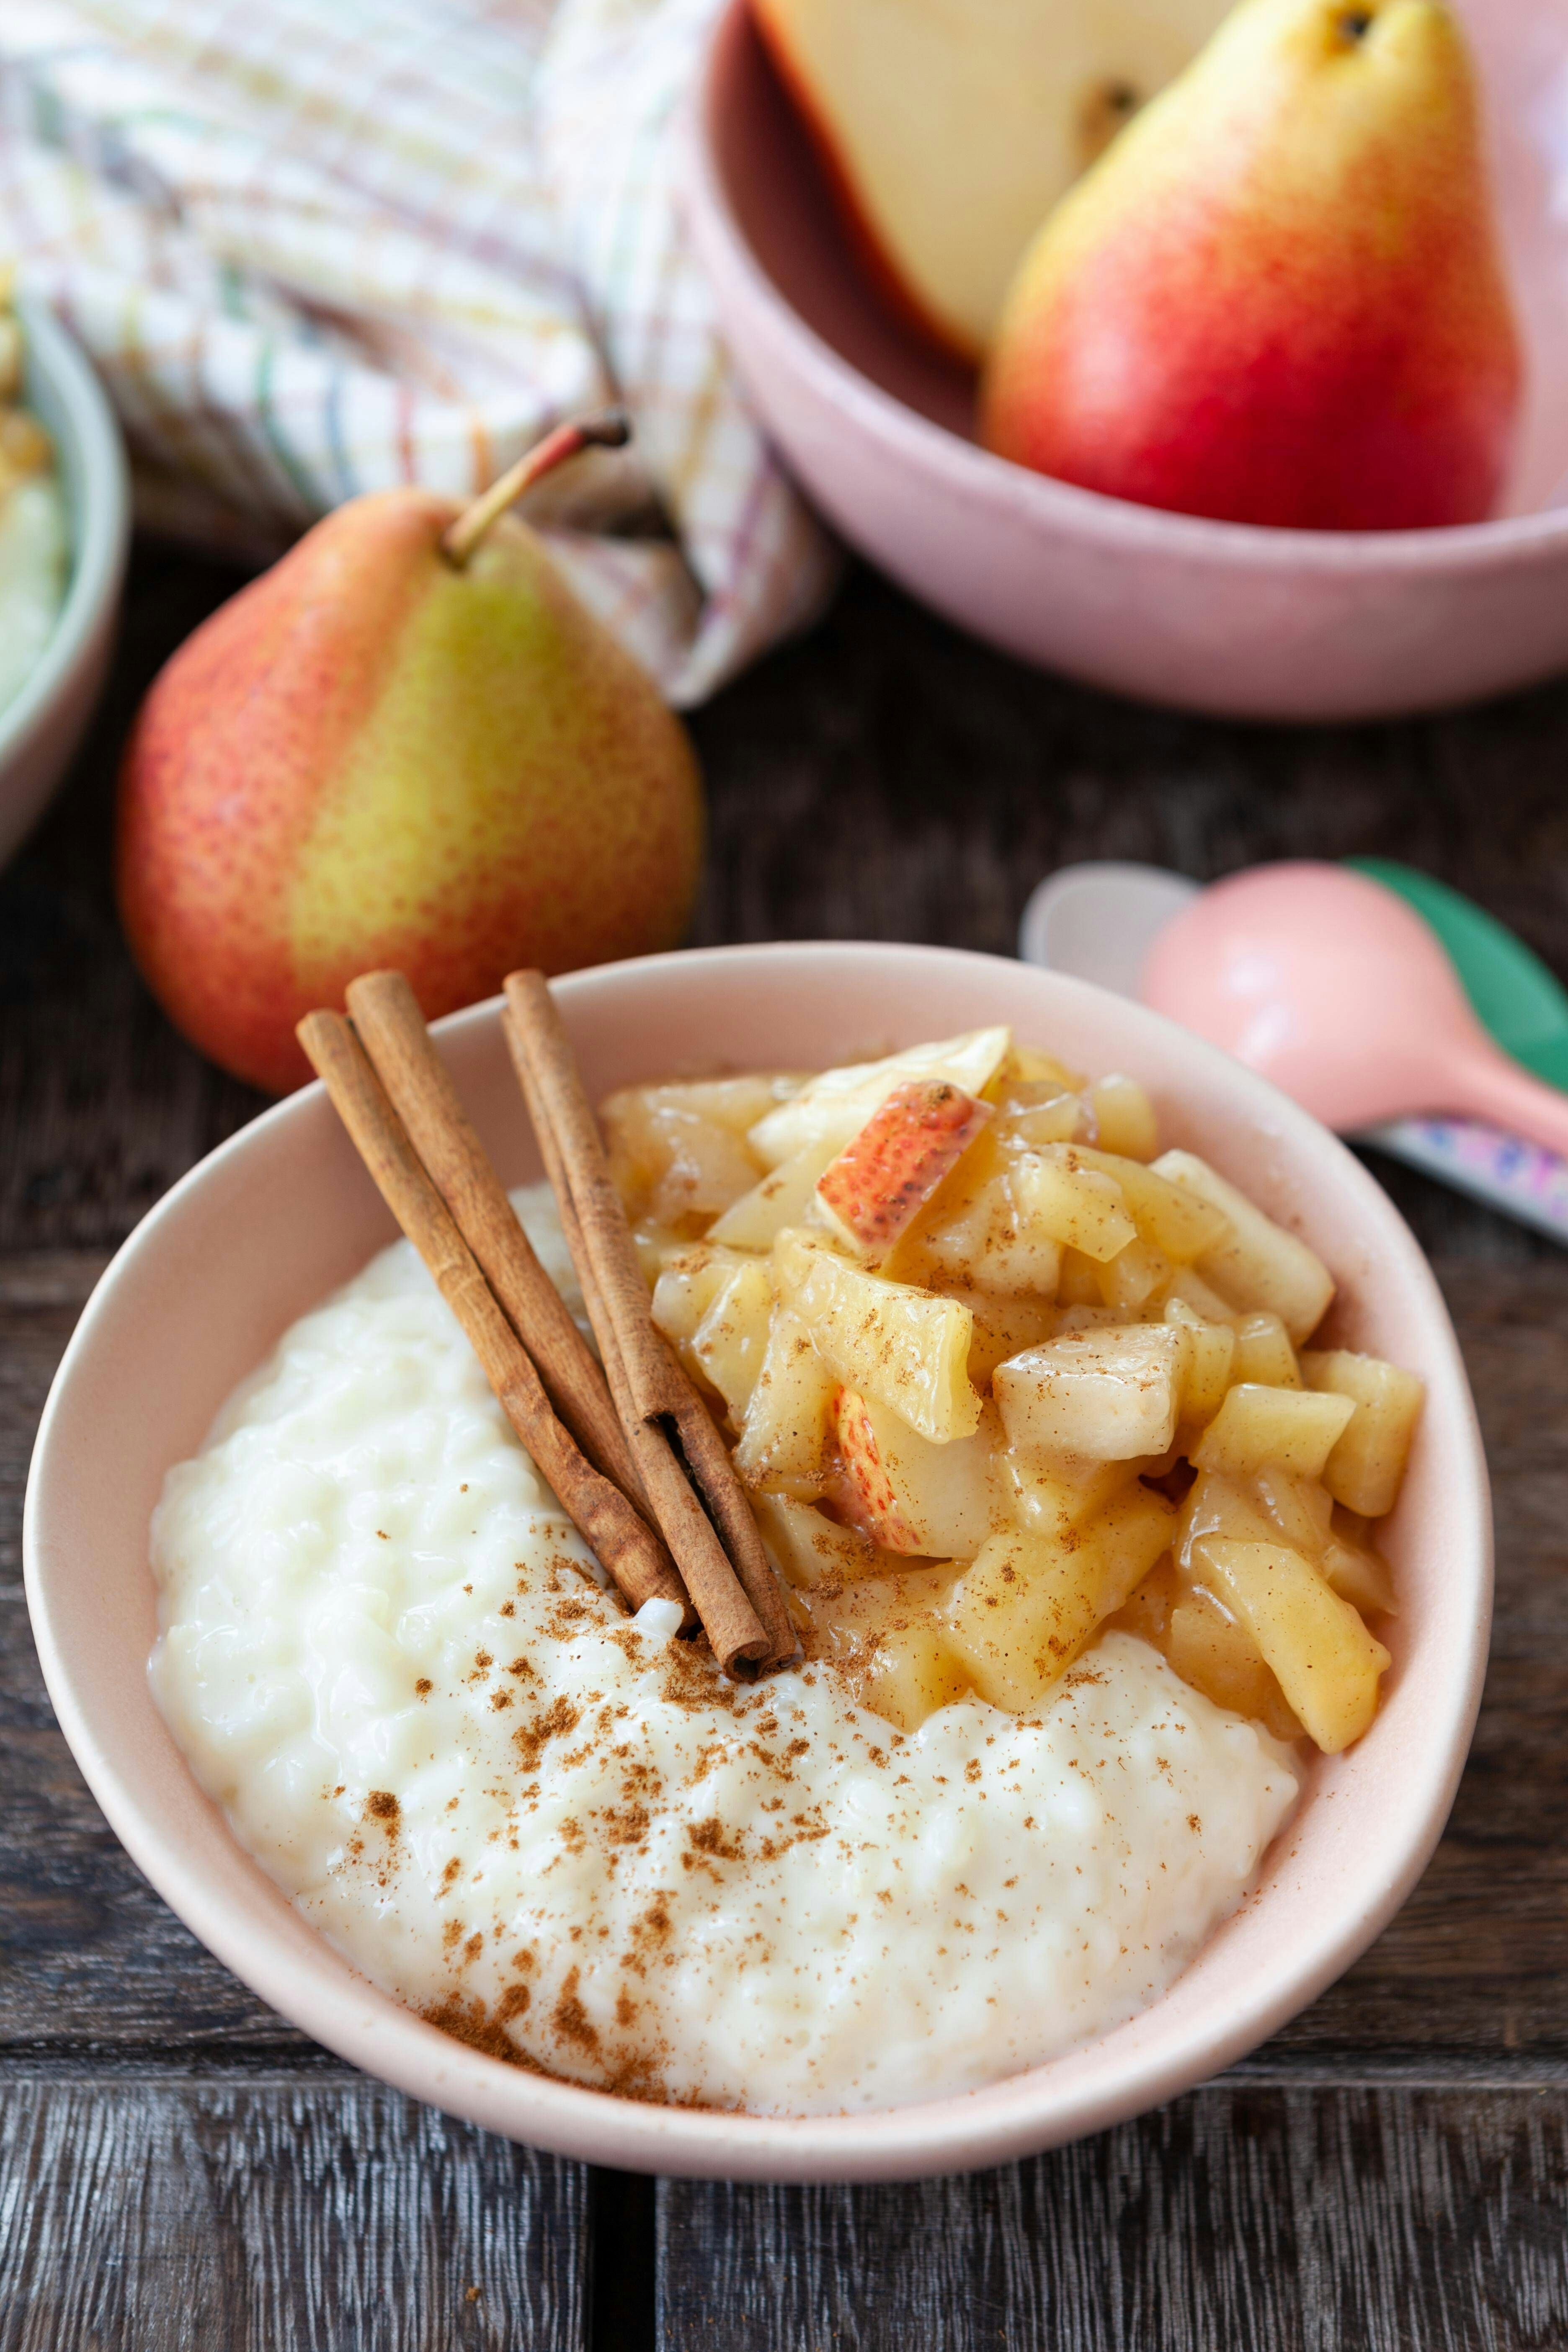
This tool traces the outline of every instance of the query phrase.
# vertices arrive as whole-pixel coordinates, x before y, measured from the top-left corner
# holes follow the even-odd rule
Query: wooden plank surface
[[[197,2083],[138,2072],[118,2079],[96,2073],[49,2080],[11,2076],[0,2090],[0,2249],[5,2249],[0,2352],[66,2352],[66,2347],[153,2352],[179,2344],[214,2352],[576,2352],[584,2341],[587,2302],[586,2173],[445,2117],[378,2084],[280,2077]]]
[[[37,842],[0,880],[0,2351],[173,2352],[174,2347],[601,2344],[637,2352],[658,2325],[665,2346],[1007,2345],[1542,2347],[1568,2344],[1562,2298],[1568,1982],[1568,1254],[1384,1160],[1373,1161],[1436,1262],[1478,1391],[1499,1506],[1499,1612],[1481,1726],[1447,1838],[1413,1901],[1358,1968],[1224,2084],[1038,2165],[919,2188],[813,2194],[665,2185],[645,2185],[533,2161],[348,2074],[230,1979],[152,1895],[100,1818],[52,1723],[26,1630],[20,1586],[19,1505],[33,1429],[52,1368],[105,1256],[170,1182],[258,1107],[174,1039],[139,986],[114,927],[109,851],[113,763],[140,688],[170,647],[234,582],[223,567],[140,550],[112,693],[70,787]],[[1374,851],[1408,857],[1470,889],[1568,971],[1568,835],[1561,814],[1568,687],[1442,721],[1316,733],[1216,726],[1136,709],[1016,668],[858,574],[825,629],[745,678],[696,719],[714,812],[700,940],[818,935],[925,938],[1008,952],[1026,890],[1054,864],[1093,855],[1152,858],[1204,876],[1259,856]]]
[[[1360,2087],[1281,2090],[1226,2083],[1177,2101],[1153,2116],[1031,2162],[966,2179],[858,2190],[664,2183],[658,2196],[660,2352],[769,2352],[784,2345],[836,2352],[989,2352],[994,2347],[1046,2347],[1084,2352],[1532,2352],[1568,2342],[1568,2095],[1521,2090],[1472,2094]]]

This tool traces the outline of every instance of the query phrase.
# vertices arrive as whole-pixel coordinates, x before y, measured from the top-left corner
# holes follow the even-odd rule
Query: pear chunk
[[[1315,1329],[1333,1298],[1335,1284],[1328,1270],[1309,1245],[1271,1221],[1241,1192],[1194,1153],[1170,1150],[1154,1163],[1152,1172],[1190,1192],[1222,1213],[1230,1231],[1195,1258],[1198,1274],[1237,1308],[1271,1310],[1279,1315],[1293,1344],[1299,1347]]]
[[[1277,1678],[1287,1701],[1316,1744],[1328,1754],[1339,1752],[1367,1729],[1376,1710],[1380,1678],[1390,1664],[1389,1653],[1368,1631],[1359,1614],[1302,1555],[1281,1544],[1209,1537],[1197,1547],[1204,1570],[1249,1633]]]
[[[765,1261],[747,1258],[731,1269],[706,1309],[689,1345],[705,1378],[721,1394],[732,1420],[739,1424],[746,1412],[770,1344],[774,1299]]]
[[[749,1395],[734,1459],[738,1473],[748,1485],[809,1499],[823,1494],[827,1481],[832,1403],[839,1383],[814,1345],[809,1330],[795,1314],[775,1309],[762,1361]]]
[[[1349,1398],[1354,1410],[1321,1475],[1333,1497],[1362,1517],[1379,1517],[1391,1510],[1402,1482],[1415,1426],[1424,1399],[1424,1384],[1417,1377],[1382,1360],[1343,1349],[1307,1353],[1301,1365],[1311,1390]]]
[[[805,1223],[811,1212],[817,1181],[837,1153],[833,1139],[818,1139],[779,1164],[751,1189],[733,1200],[709,1229],[707,1238],[711,1243],[740,1250],[766,1253],[782,1230]]]
[[[834,1522],[813,1505],[773,1494],[759,1494],[752,1499],[755,1517],[770,1557],[793,1588],[808,1591],[883,1572],[894,1565],[862,1531]]]
[[[1137,1237],[1137,1228],[1128,1210],[1122,1189],[1113,1177],[1089,1164],[1077,1145],[1057,1142],[1021,1158],[1012,1171],[1012,1187],[1026,1219],[1050,1240],[1102,1263],[1114,1258]]]
[[[993,1373],[993,1388],[1010,1442],[1019,1448],[1073,1454],[1101,1462],[1163,1454],[1174,1436],[1184,1367],[1184,1336],[1173,1325],[1129,1324],[1063,1336],[1005,1360]]]
[[[1123,1606],[1168,1546],[1174,1513],[1162,1496],[1134,1486],[1065,1540],[1016,1529],[994,1534],[954,1587],[942,1616],[948,1644],[984,1697],[1014,1713],[1037,1706],[1105,1619]]]
[[[1352,1417],[1353,1407],[1349,1398],[1240,1382],[1229,1390],[1218,1413],[1208,1425],[1191,1456],[1196,1469],[1215,1471],[1234,1479],[1246,1479],[1270,1464],[1305,1479],[1321,1478],[1331,1452]]]
[[[793,1098],[771,1110],[750,1129],[747,1141],[764,1167],[773,1169],[816,1140],[830,1141],[840,1151],[896,1088],[910,1081],[944,1080],[977,1098],[982,1097],[1007,1057],[1012,1033],[999,1025],[910,1049],[876,1062],[831,1069],[806,1082]]]
[[[853,1248],[872,1261],[885,1257],[968,1149],[992,1115],[990,1108],[943,1079],[910,1080],[894,1089],[824,1172],[815,1187],[818,1213]]]
[[[846,1387],[835,1404],[835,1425],[854,1517],[877,1543],[892,1551],[939,1558],[970,1558],[978,1550],[994,1521],[1003,1515],[994,1475],[997,1435],[993,1410],[973,1435],[938,1445],[922,1437],[889,1407]]]
[[[817,1353],[847,1384],[890,1407],[912,1429],[937,1444],[971,1435],[980,1422],[981,1401],[966,1371],[974,1327],[971,1309],[955,1299],[931,1295],[854,1266],[798,1232],[781,1234],[773,1257],[781,1297],[807,1329]]]

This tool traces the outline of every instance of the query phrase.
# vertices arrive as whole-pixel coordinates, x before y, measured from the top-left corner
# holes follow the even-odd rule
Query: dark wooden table
[[[1215,2347],[1215,2352],[1568,2347],[1568,1255],[1385,1163],[1378,1166],[1436,1263],[1471,1368],[1497,1487],[1500,1605],[1481,1727],[1447,1834],[1417,1895],[1367,1958],[1275,2041],[1221,2080],[1102,2138],[995,2173],[887,2190],[785,2190],[628,2180],[512,2147],[350,2073],[266,2010],[196,1945],[140,1879],[89,1800],[49,1715],[28,1633],[20,1582],[19,1510],[31,1436],[55,1361],[104,1259],[172,1180],[258,1108],[178,1042],[138,987],[114,925],[108,855],[113,761],[139,692],[162,657],[235,582],[215,564],[141,550],[111,693],[68,790],[0,892],[0,2352],[447,2352],[447,2347]],[[701,940],[854,935],[942,940],[1010,953],[1026,893],[1050,866],[1092,855],[1154,859],[1204,877],[1279,854],[1397,853],[1464,886],[1568,971],[1568,685],[1437,722],[1315,733],[1210,725],[1121,704],[1008,665],[858,574],[824,627],[734,687],[696,721],[715,811]]]

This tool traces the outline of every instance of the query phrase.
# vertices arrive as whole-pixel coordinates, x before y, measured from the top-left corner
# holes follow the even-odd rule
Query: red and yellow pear
[[[989,448],[1047,475],[1151,506],[1252,524],[1339,530],[1384,530],[1474,522],[1494,509],[1507,469],[1520,393],[1520,348],[1497,240],[1473,75],[1460,27],[1440,0],[1243,0],[1196,60],[1125,130],[1045,223],[1012,287],[982,391],[981,436]]]
[[[686,929],[699,875],[703,827],[700,778],[686,733],[646,672],[575,597],[536,534],[501,506],[584,442],[625,439],[617,417],[562,428],[472,509],[416,488],[367,494],[337,509],[192,635],[153,683],[130,740],[121,782],[118,876],[122,923],[143,977],[177,1027],[222,1066],[266,1090],[287,1091],[310,1076],[294,1025],[313,1006],[341,1006],[348,981],[374,965],[405,971],[428,1019],[493,992],[519,964],[552,972],[676,945]]]

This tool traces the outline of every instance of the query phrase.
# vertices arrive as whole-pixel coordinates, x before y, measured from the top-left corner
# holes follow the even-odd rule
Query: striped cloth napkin
[[[675,185],[679,121],[714,0],[4,0],[0,7],[0,258],[15,257],[21,286],[53,303],[97,362],[130,438],[141,518],[153,528],[267,560],[321,512],[361,491],[414,479],[462,498],[478,491],[561,417],[617,397],[635,419],[632,448],[540,488],[531,509],[578,590],[682,706],[696,703],[770,644],[810,621],[832,589],[836,559],[745,411],[680,228]]]

